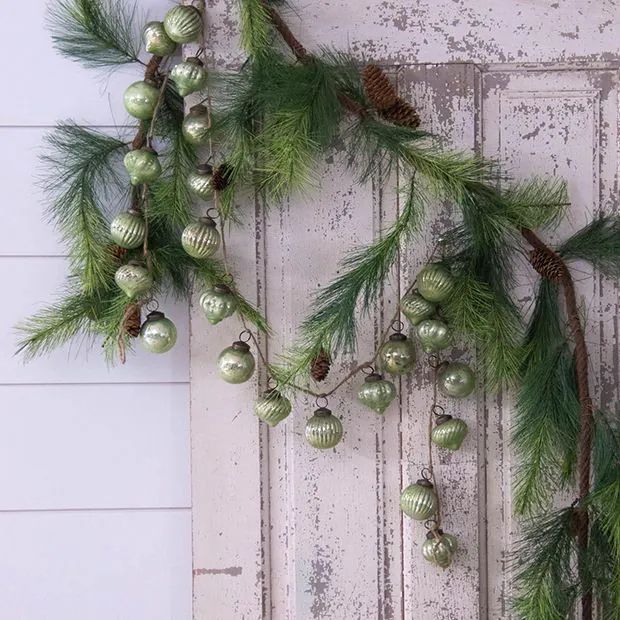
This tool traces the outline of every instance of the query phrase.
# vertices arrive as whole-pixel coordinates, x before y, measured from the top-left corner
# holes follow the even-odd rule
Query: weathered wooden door
[[[209,330],[194,311],[192,353],[193,514],[194,530],[194,615],[198,620],[407,618],[414,620],[506,619],[511,577],[504,560],[516,530],[511,515],[510,394],[492,398],[482,393],[468,404],[454,409],[473,429],[461,452],[437,457],[446,526],[463,544],[452,567],[444,572],[430,568],[421,558],[422,527],[403,518],[398,508],[399,491],[426,463],[426,426],[432,386],[424,369],[402,383],[400,403],[383,418],[370,415],[355,402],[353,384],[330,403],[346,425],[344,445],[325,454],[312,451],[302,439],[303,424],[314,403],[298,400],[293,417],[273,431],[260,426],[251,411],[259,385],[226,386],[213,374],[216,354],[237,335],[225,329]],[[564,231],[580,226],[588,214],[617,209],[619,49],[620,4],[615,0],[444,0],[424,1],[334,0],[322,3],[294,3],[289,25],[308,46],[336,46],[391,68],[401,91],[417,103],[425,128],[445,137],[448,144],[499,159],[514,176],[559,175],[568,179],[573,206]],[[311,197],[296,199],[266,214],[262,204],[246,203],[242,229],[232,231],[230,249],[245,293],[259,302],[278,334],[268,345],[271,356],[292,339],[312,293],[331,279],[346,248],[372,240],[398,210],[397,193],[359,186],[331,160],[323,162],[322,185]],[[580,288],[592,315],[603,313],[591,332],[597,396],[610,403],[617,395],[616,322],[618,291],[586,272]],[[428,247],[450,218],[449,205],[437,205],[421,242],[403,252],[397,276],[361,335],[360,360],[369,356],[381,326],[428,251]],[[229,66],[239,62],[234,0],[221,0],[208,10],[215,63]],[[533,274],[526,269],[514,297],[527,310]],[[353,363],[345,358],[334,375]]]

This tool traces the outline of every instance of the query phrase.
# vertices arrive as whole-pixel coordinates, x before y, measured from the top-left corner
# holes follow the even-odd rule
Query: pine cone
[[[365,92],[375,108],[380,111],[385,110],[395,105],[399,99],[396,90],[387,77],[381,68],[376,65],[371,64],[364,67],[362,71],[362,79]]]
[[[381,116],[386,120],[398,125],[408,127],[414,129],[420,126],[420,118],[417,112],[413,106],[405,101],[399,98],[392,106],[381,111]]]
[[[115,244],[109,244],[108,248],[110,253],[118,264],[122,263],[128,251],[128,250],[119,246]]]
[[[232,167],[226,163],[222,163],[214,169],[212,177],[212,186],[215,191],[221,191],[225,189],[229,185],[232,173]]]
[[[321,382],[325,380],[330,370],[331,362],[330,357],[326,351],[322,350],[312,362],[310,371],[312,377],[316,382]]]
[[[140,304],[132,304],[126,308],[125,320],[123,327],[124,331],[131,337],[135,338],[139,336],[141,327],[141,308]]]
[[[551,281],[557,282],[561,280],[565,272],[565,267],[563,262],[557,254],[547,252],[541,249],[535,249],[530,252],[530,262],[533,268],[544,278]]]

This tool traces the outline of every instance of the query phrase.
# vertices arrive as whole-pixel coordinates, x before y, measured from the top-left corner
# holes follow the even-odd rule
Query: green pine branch
[[[240,21],[241,45],[249,56],[260,59],[268,55],[272,46],[273,35],[270,18],[268,12],[265,7],[263,0],[240,0]]]
[[[565,181],[561,179],[538,179],[534,178],[514,184],[504,190],[503,197],[506,207],[506,215],[517,229],[523,228],[538,229],[557,225],[565,215],[566,208],[569,204],[569,200]]]

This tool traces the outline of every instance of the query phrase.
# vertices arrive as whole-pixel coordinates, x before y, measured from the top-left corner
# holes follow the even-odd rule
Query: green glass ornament
[[[404,334],[398,332],[391,335],[388,341],[383,344],[379,352],[379,358],[382,369],[389,374],[398,375],[409,372],[413,369],[416,359],[414,345]]]
[[[195,258],[202,259],[206,258],[214,254],[220,246],[220,235],[217,230],[215,221],[210,217],[206,216],[201,218],[197,221],[189,224],[183,231],[181,242],[186,253]]]
[[[187,180],[188,187],[191,192],[203,200],[207,201],[213,198],[213,187],[212,183],[213,171],[212,167],[208,164],[200,164],[197,168],[195,172],[189,173]]]
[[[166,33],[163,23],[158,21],[151,21],[146,24],[143,33],[143,39],[146,51],[151,54],[163,57],[172,54],[176,48],[176,44]]]
[[[261,398],[257,400],[254,407],[257,417],[268,424],[269,426],[274,427],[291,413],[292,405],[289,399],[285,397],[276,389],[268,389]]]
[[[229,287],[223,284],[217,284],[203,293],[200,299],[200,304],[205,316],[210,323],[215,325],[224,319],[233,315],[237,308],[238,304],[238,300]]]
[[[381,374],[373,373],[366,376],[365,381],[358,392],[358,399],[363,404],[379,414],[383,414],[389,405],[396,396],[396,388],[392,382],[384,379]]]
[[[236,341],[229,347],[223,350],[218,357],[217,364],[220,377],[227,382],[233,384],[240,384],[251,378],[255,368],[255,361],[248,344],[242,341]]]
[[[193,56],[174,66],[170,73],[171,78],[174,82],[179,93],[183,97],[203,89],[207,85],[208,74],[201,60]]]
[[[335,447],[341,440],[343,436],[343,427],[341,421],[332,414],[331,410],[325,407],[321,407],[316,409],[312,417],[307,420],[305,430],[305,436],[307,441],[312,447],[320,449],[327,449]]]
[[[437,375],[437,382],[439,391],[446,396],[456,398],[463,398],[469,396],[473,391],[475,387],[475,375],[468,365],[458,362],[444,363],[440,368]]]
[[[411,292],[403,297],[401,300],[400,306],[403,313],[412,325],[416,326],[423,320],[432,317],[436,310],[436,305],[422,297],[419,293]]]
[[[148,292],[153,287],[153,279],[151,275],[144,265],[137,261],[130,261],[125,265],[120,266],[115,273],[115,281],[118,287],[131,299],[138,297]]]
[[[467,424],[462,419],[454,418],[450,415],[443,414],[436,417],[436,424],[431,433],[431,439],[437,446],[455,451],[459,449],[468,432]]]
[[[130,177],[130,181],[132,185],[138,185],[144,183],[152,183],[162,174],[162,168],[157,153],[152,149],[146,148],[129,151],[124,158],[124,165]]]
[[[130,85],[126,90],[124,94],[124,104],[127,111],[130,115],[141,120],[148,120],[152,118],[159,98],[159,90],[152,81],[139,81]]]
[[[402,491],[400,499],[400,507],[404,514],[415,520],[424,520],[429,518],[436,512],[437,506],[437,498],[432,483],[428,480],[423,478],[418,480],[415,484],[411,484]]]
[[[187,115],[184,119],[182,125],[182,133],[187,143],[197,146],[203,145],[208,143],[210,124],[209,115],[207,109],[204,105],[199,104],[192,107]]]
[[[442,321],[434,319],[425,319],[418,324],[417,329],[417,335],[423,350],[427,353],[433,353],[449,347],[452,343],[452,334],[450,328]]]
[[[129,209],[128,211],[117,215],[112,221],[110,227],[110,234],[112,241],[122,248],[129,249],[133,249],[138,247],[143,244],[146,232],[146,224],[139,210],[133,209]]]
[[[189,43],[197,40],[202,31],[202,16],[199,10],[195,7],[178,5],[170,9],[166,14],[164,18],[164,27],[167,34],[175,43]]]
[[[175,325],[170,319],[166,318],[163,312],[155,311],[149,313],[140,330],[140,340],[143,346],[147,351],[158,354],[167,352],[175,345],[177,338],[177,331]]]
[[[448,298],[455,284],[454,278],[446,266],[440,263],[434,263],[426,266],[418,273],[416,280],[419,294],[429,301],[434,302],[441,302]]]
[[[431,563],[445,569],[451,565],[453,553],[451,550],[451,544],[446,539],[446,535],[439,534],[439,538],[432,532],[428,532],[427,537],[422,546],[422,554],[425,559]]]

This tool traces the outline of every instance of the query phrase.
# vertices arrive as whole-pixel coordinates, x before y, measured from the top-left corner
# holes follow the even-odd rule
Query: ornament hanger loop
[[[404,328],[404,323],[398,319],[397,319],[392,322],[391,326],[395,333],[401,333]]]
[[[430,368],[435,369],[439,368],[441,366],[441,362],[440,358],[436,355],[432,354],[427,357],[427,362]]]
[[[242,342],[246,342],[246,343],[250,341],[252,337],[252,333],[248,329],[244,329],[239,335],[238,340]]]
[[[151,299],[146,300],[144,304],[146,310],[150,312],[159,310],[159,304],[157,300],[153,298],[149,298]]]
[[[424,522],[424,526],[427,530],[432,531],[436,530],[438,527],[438,523],[436,519],[429,519]]]
[[[429,482],[432,482],[432,478],[433,478],[432,472],[428,467],[424,467],[421,471],[421,478]]]
[[[441,406],[436,404],[432,406],[431,411],[435,416],[440,416],[445,414],[445,408]]]
[[[233,276],[229,273],[225,273],[221,278],[221,282],[225,284],[230,285],[232,284],[234,280]]]
[[[371,364],[367,364],[361,368],[362,373],[366,375],[370,375],[375,373],[375,369],[374,368]]]
[[[270,389],[275,389],[278,387],[278,383],[276,379],[272,376],[270,374],[267,378],[267,388]]]
[[[320,395],[316,398],[315,402],[316,406],[320,408],[326,408],[328,404],[328,400],[326,396],[322,395]]]
[[[207,209],[206,214],[207,216],[213,218],[211,219],[216,219],[220,217],[220,214],[218,210],[214,207],[209,207],[211,208]]]

